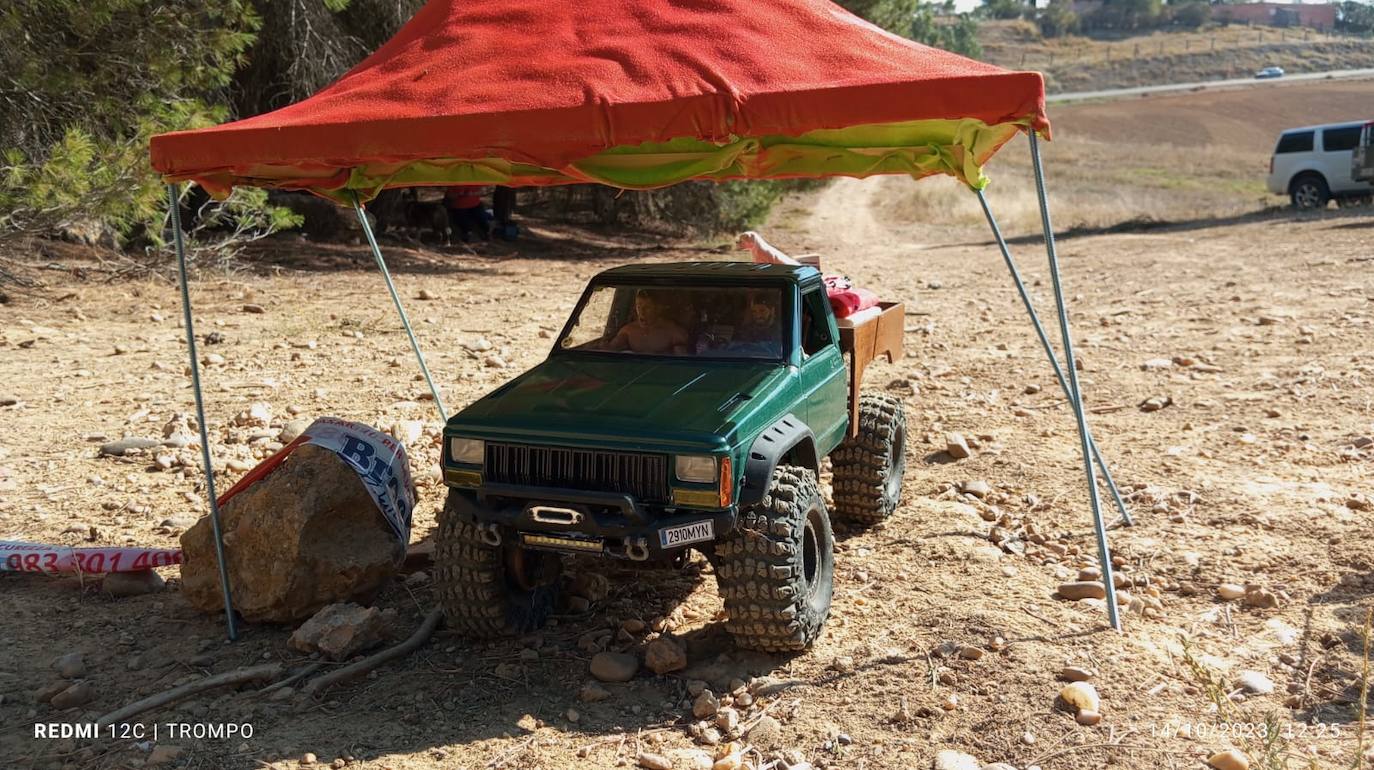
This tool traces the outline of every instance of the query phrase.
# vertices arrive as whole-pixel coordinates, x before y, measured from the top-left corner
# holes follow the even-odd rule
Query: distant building
[[[1312,4],[1267,2],[1212,5],[1212,19],[1222,22],[1265,25],[1283,27],[1307,27],[1324,30],[1332,29],[1336,23],[1337,5],[1332,3]]]

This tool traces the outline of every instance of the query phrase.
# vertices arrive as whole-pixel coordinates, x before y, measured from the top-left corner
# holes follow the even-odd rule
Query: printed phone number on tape
[[[182,564],[182,552],[176,549],[110,548],[78,548],[12,541],[0,541],[0,571],[50,573],[102,573],[137,571]]]

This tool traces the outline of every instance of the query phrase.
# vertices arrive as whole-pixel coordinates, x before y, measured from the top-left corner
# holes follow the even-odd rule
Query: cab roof
[[[791,265],[767,264],[739,261],[698,261],[694,262],[650,263],[625,265],[606,270],[597,275],[592,281],[617,283],[640,280],[688,279],[727,283],[744,282],[776,282],[780,280],[799,283],[816,279],[821,274],[815,267],[808,265]]]

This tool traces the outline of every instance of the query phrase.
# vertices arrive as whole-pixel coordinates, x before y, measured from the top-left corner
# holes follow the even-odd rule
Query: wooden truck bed
[[[860,386],[866,366],[879,356],[884,355],[890,363],[903,356],[903,339],[905,316],[903,303],[898,302],[880,302],[876,308],[877,314],[861,311],[852,318],[836,319],[839,327],[841,351],[848,355],[849,383],[850,437],[857,435]]]

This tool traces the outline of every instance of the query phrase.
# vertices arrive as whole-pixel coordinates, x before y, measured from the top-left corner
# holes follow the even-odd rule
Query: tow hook
[[[477,525],[480,541],[489,546],[496,547],[502,545],[502,537],[496,523],[480,523]]]
[[[635,561],[646,561],[649,557],[649,551],[647,545],[647,539],[643,537],[627,538],[625,548],[625,554],[628,559]]]

